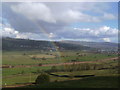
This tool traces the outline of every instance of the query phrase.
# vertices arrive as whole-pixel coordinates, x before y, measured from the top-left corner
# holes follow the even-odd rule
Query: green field
[[[39,70],[42,71],[43,70],[47,70],[51,68],[50,66],[48,67],[37,67],[23,68],[4,68],[2,71],[3,78],[5,76],[13,75],[22,74],[33,73]]]
[[[35,80],[39,74],[36,74],[30,73],[28,74],[20,74],[16,76],[16,75],[7,76],[3,77],[3,85],[6,83],[8,85],[20,84],[24,83],[35,82]],[[85,75],[94,74],[96,76],[100,76],[98,77],[103,76],[107,76],[105,77],[110,76],[115,76],[113,77],[117,76],[116,77],[118,76],[117,70],[111,70],[113,69],[109,70],[93,70],[81,71],[67,72],[57,72],[53,74],[66,75],[72,75],[70,76],[77,75]],[[76,80],[82,79],[84,78],[74,78],[62,77],[58,77],[52,76],[50,75],[51,82],[54,82],[55,80],[60,81],[72,80],[71,79],[73,80],[78,79]],[[92,76],[91,78],[93,78]]]
[[[50,74],[50,82],[52,83],[47,84],[43,84],[39,86],[27,86],[30,87],[38,87],[43,88],[47,86],[48,87],[71,87],[83,87],[81,88],[87,87],[85,88],[96,87],[117,87],[117,83],[116,79],[119,75],[116,68],[112,68],[118,66],[118,62],[116,61],[106,61],[108,62],[95,63],[96,66],[97,64],[97,67],[94,71],[93,69],[85,70],[76,70],[76,66],[78,69],[81,65],[82,68],[85,64],[71,65],[70,67],[65,65],[66,66],[58,66],[54,67],[55,68],[57,68],[57,72],[53,72],[54,74],[63,75],[72,75],[70,76],[79,75],[85,75],[94,74],[95,76],[96,77],[84,78],[73,78],[59,77],[51,76]],[[30,51],[15,51],[7,52],[9,51],[4,51],[2,57],[2,61],[3,65],[11,65],[15,66],[20,65],[37,65],[41,63],[42,64],[51,64],[68,62],[72,62],[72,60],[81,61],[81,62],[88,61],[94,61],[111,58],[117,57],[119,55],[114,54],[110,54],[102,53],[104,54],[98,53],[92,53],[77,51],[72,51],[56,52],[48,52]],[[46,71],[53,70],[53,68],[53,66],[47,66],[43,67],[26,67],[18,68],[20,67],[12,68],[3,68],[2,72],[3,78],[2,85],[13,85],[22,84],[26,83],[35,82],[36,79],[38,75],[42,72]],[[90,63],[89,65],[90,69],[95,64]],[[71,68],[75,68],[70,72],[69,70],[67,71],[67,69],[71,69]],[[107,69],[103,69],[99,70],[99,68],[109,68]],[[110,82],[112,83],[113,80],[114,84],[112,85],[109,83]],[[61,69],[65,69],[66,71],[62,71]],[[103,86],[103,83],[107,83],[109,84],[105,84]],[[57,83],[54,82],[57,81]],[[35,57],[34,59],[32,58]],[[78,53],[80,54],[77,54]],[[74,81],[71,81],[72,80]],[[96,82],[98,83],[95,83]]]
[[[109,57],[108,54],[96,54],[90,53],[86,53],[85,52],[86,56],[79,56],[75,53],[77,52],[72,51],[74,52],[67,52],[69,51],[63,52],[59,52],[59,53],[61,57],[58,56],[58,58],[56,58],[53,56],[58,54],[57,52],[49,53],[53,55],[49,56],[51,55],[46,55],[46,53],[42,53],[37,51],[25,52],[26,51],[22,52],[24,51],[17,52],[13,51],[11,52],[3,52],[2,59],[2,64],[5,65],[5,64],[12,65],[32,65],[41,63],[44,64],[60,63],[66,62],[70,62],[71,60],[84,61],[93,61],[109,58],[115,57],[118,55],[111,54]],[[32,56],[36,56],[36,57],[40,56],[41,57],[36,59],[32,59],[30,56],[30,55]],[[41,58],[44,57],[46,56],[46,60],[42,60]],[[83,54],[81,51],[80,54]],[[25,53],[26,55],[23,54]],[[63,56],[65,57],[62,57]]]
[[[81,80],[73,80],[58,82],[49,83],[38,85],[26,86],[23,88],[119,88],[119,84],[118,77],[116,76],[96,76],[98,77],[86,78],[85,78]]]

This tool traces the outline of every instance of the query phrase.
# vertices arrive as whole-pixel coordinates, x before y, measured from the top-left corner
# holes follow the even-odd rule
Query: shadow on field
[[[35,85],[30,85],[22,87],[23,88],[119,88],[119,83],[120,77],[116,76],[97,76],[93,77],[87,77],[82,79],[76,80],[61,81],[59,82],[60,81],[54,82],[46,83],[38,85],[33,84]]]
[[[75,78],[86,77],[92,77],[96,75],[74,75],[76,76],[71,76]],[[68,75],[60,75],[49,73],[47,74],[58,77],[72,77]]]

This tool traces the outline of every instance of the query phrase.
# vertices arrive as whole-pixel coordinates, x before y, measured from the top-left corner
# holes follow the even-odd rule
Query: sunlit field
[[[75,83],[79,82],[80,81],[81,83],[84,79],[86,80],[88,79],[88,82],[83,82],[82,86],[81,87],[84,87],[84,83],[88,84],[90,79],[91,80],[93,79],[94,83],[95,81],[96,80],[103,80],[98,78],[100,77],[101,78],[108,77],[108,78],[112,77],[116,77],[117,78],[119,74],[118,73],[118,69],[116,68],[118,65],[118,61],[113,59],[111,60],[109,60],[109,59],[118,57],[117,56],[117,54],[98,53],[94,53],[77,51],[65,51],[59,52],[60,55],[58,56],[56,55],[59,53],[54,52],[49,52],[31,51],[11,51],[13,52],[4,51],[3,54],[2,59],[3,57],[3,65],[4,67],[2,73],[3,71],[3,81],[2,83],[5,88],[6,84],[7,86],[12,85],[19,85],[29,83],[34,83],[38,75],[42,72],[50,71],[51,73],[61,75],[69,75],[70,77],[71,78],[65,77],[58,77],[50,75],[50,80],[51,84],[48,85],[56,87],[62,87],[62,84],[59,83],[65,81],[63,85],[64,87],[70,87],[71,83],[68,83],[68,85],[66,86],[67,81],[69,82],[69,80],[74,80]],[[95,77],[87,78],[77,78],[71,77],[75,75],[95,75]],[[111,86],[106,86],[109,87],[117,87],[117,81]],[[63,65],[63,63],[73,63],[69,65]],[[76,83],[75,86],[74,85],[71,87],[78,87],[79,87],[79,86],[79,84],[76,86]],[[39,86],[25,86],[28,87],[39,87]],[[58,81],[56,82],[58,82],[57,86],[56,83],[54,86],[54,82]],[[90,87],[94,87],[94,84],[93,86],[89,85],[87,86]],[[14,66],[11,68],[6,66]],[[99,86],[96,87],[100,87],[97,82],[96,84]],[[42,87],[44,87],[44,85],[40,86]],[[107,83],[107,78],[106,79],[105,83],[106,81]],[[103,81],[98,82],[100,83],[101,82]],[[38,65],[41,64],[40,66]],[[60,64],[62,65],[57,65]],[[100,86],[103,87],[105,86]],[[55,63],[55,67],[54,65]]]

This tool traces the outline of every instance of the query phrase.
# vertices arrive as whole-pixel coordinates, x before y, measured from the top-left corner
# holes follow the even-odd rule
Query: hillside
[[[102,50],[113,51],[117,51],[118,49],[118,44],[117,43],[103,42],[93,42],[79,41],[68,41],[64,40],[66,41],[60,41],[62,42],[72,44],[80,45],[89,47],[98,49]]]
[[[7,38],[2,38],[2,49],[5,50],[46,50],[46,51],[50,50],[55,51],[56,49],[63,50],[95,50],[95,49],[85,46],[79,45],[72,43],[68,43],[53,41],[39,41],[35,40],[23,39]]]

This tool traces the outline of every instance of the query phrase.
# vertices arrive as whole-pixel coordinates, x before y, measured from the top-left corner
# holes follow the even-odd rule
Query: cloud
[[[60,31],[57,33],[59,37],[60,36],[65,36],[60,38],[72,39],[75,40],[75,39],[78,40],[82,40],[97,41],[113,41],[113,38],[116,38],[117,41],[118,35],[118,29],[109,27],[107,26],[101,26],[103,27],[95,28],[96,29],[88,28],[64,28],[64,30]]]
[[[104,26],[97,28],[94,29],[90,28],[71,28],[65,27],[63,30],[54,32],[53,34],[53,32],[47,33],[37,33],[25,32],[23,33],[22,31],[22,33],[18,31],[11,27],[11,25],[7,24],[5,25],[3,25],[2,32],[2,36],[6,37],[21,38],[27,39],[30,38],[28,39],[41,40],[64,40],[62,39],[67,40],[76,40],[85,41],[83,40],[88,41],[96,41],[94,42],[99,41],[110,42],[118,39],[118,29],[109,27],[108,26]]]
[[[51,40],[51,37],[52,39],[55,35],[52,33],[48,34],[44,33],[37,33],[25,32],[23,33],[22,31],[22,33],[18,31],[13,28],[12,28],[10,24],[0,24],[0,27],[3,27],[1,28],[2,32],[0,32],[0,38],[1,36],[6,37],[19,38],[26,39],[30,38],[28,39],[40,40]]]
[[[1,29],[0,36],[1,34],[0,38],[1,36],[8,37],[14,37],[18,34],[20,33],[9,26],[11,25],[8,24],[4,25],[6,24],[2,24],[1,23],[0,28],[1,26],[0,31]]]
[[[96,3],[91,2],[83,3],[85,2],[77,3],[72,3],[68,2],[68,3],[63,2],[59,3],[52,3],[46,2],[48,3],[3,3],[3,14],[4,18],[8,19],[9,22],[14,29],[20,32],[24,32],[39,33],[42,31],[40,27],[44,27],[45,31],[49,33],[53,31],[55,32],[61,30],[63,30],[64,27],[67,27],[74,23],[78,23],[76,22],[83,23],[83,22],[85,23],[87,22],[92,23],[94,22],[99,23],[103,22],[107,19],[108,20],[110,20],[106,18],[104,14],[108,15],[106,11],[110,9],[110,6],[106,3]],[[46,19],[47,15],[49,18]],[[42,7],[44,8],[41,8]]]
[[[2,33],[3,38],[4,37],[8,37],[17,38],[27,39],[30,38],[28,39],[39,40],[49,40],[51,39],[49,38],[54,36],[50,34],[50,37],[48,36],[44,33],[37,33],[39,34],[33,33],[26,33],[28,32],[24,33],[21,33],[17,31],[12,28],[3,28]]]
[[[30,2],[32,3],[3,3],[3,17],[6,18],[7,22],[11,25],[5,27],[2,32],[6,32],[3,35],[9,36],[17,38],[24,38],[39,39],[39,40],[43,39],[50,40],[48,39],[57,40],[66,39],[73,40],[77,40],[96,41],[105,41],[107,37],[108,38],[109,38],[111,42],[117,39],[117,35],[118,31],[116,28],[111,28],[112,25],[115,21],[116,17],[115,17],[116,11],[114,11],[115,13],[111,13],[114,12],[109,10],[111,10],[111,3],[100,3],[92,2],[88,3],[84,2],[78,3],[73,3],[68,2],[68,3],[63,2],[59,3],[52,3],[48,2],[46,3],[42,3],[36,2],[38,3],[34,3]],[[79,25],[77,27],[73,28],[75,24]],[[110,20],[114,21],[111,23],[109,23],[109,19]],[[5,28],[9,28],[10,29],[6,31]],[[101,26],[102,26],[103,27],[97,27],[98,25]],[[95,26],[96,26],[96,28],[94,27],[94,28],[90,26]],[[84,27],[82,26],[86,26],[89,28]],[[106,23],[108,23],[108,25],[107,27]],[[110,24],[111,24],[111,26],[109,26]],[[94,24],[97,24],[97,26],[96,25]],[[102,25],[106,24],[103,26]]]
[[[88,0],[90,1],[86,0],[76,0],[73,2],[119,2],[119,0]],[[5,0],[1,2],[42,2],[42,0],[19,0],[21,1],[15,0]],[[68,0],[63,0],[59,1],[53,0],[44,0],[44,2],[49,2],[47,1],[52,2],[71,2]]]
[[[105,19],[112,20],[117,18],[112,14],[108,13],[104,13],[103,19]]]
[[[48,22],[55,23],[56,22],[53,16],[51,11],[45,4],[41,3],[22,3],[18,5],[15,5],[11,7],[14,12],[22,14],[32,20],[42,20]]]
[[[58,5],[56,5],[49,3],[21,3],[17,5],[12,5],[11,7],[14,12],[21,14],[25,16],[31,20],[36,21],[41,20],[49,23],[53,23],[60,22],[65,23],[82,22],[99,22],[103,21],[107,19],[108,20],[115,19],[115,16],[113,14],[109,13],[105,13],[105,11],[109,8],[108,5],[105,4],[105,6],[102,2],[102,4],[94,3],[84,4],[86,3],[77,3],[79,4],[73,3],[74,4],[70,3],[64,3],[58,4],[60,3],[54,3]],[[90,14],[85,13],[85,11],[89,12],[91,11],[94,13],[92,14],[97,13],[103,14],[101,16],[97,16]],[[63,7],[60,6],[62,5]],[[64,4],[66,5],[63,5]]]
[[[111,41],[110,38],[104,38],[102,39],[106,42],[110,42]]]
[[[78,28],[74,28],[75,30],[75,32],[80,32],[78,33],[88,35],[92,36],[101,37],[105,37],[109,36],[112,37],[117,35],[118,34],[118,30],[115,28],[111,28],[107,26],[103,26],[95,29],[85,28],[84,29]]]
[[[100,22],[101,20],[97,17],[94,16],[94,17],[83,13],[79,11],[71,10],[69,10],[67,11],[63,13],[62,13],[60,17],[58,17],[58,20],[64,22],[69,23],[73,22],[71,23],[76,22]]]
[[[52,38],[56,37],[55,36],[55,34],[51,33],[49,33],[49,37]]]

